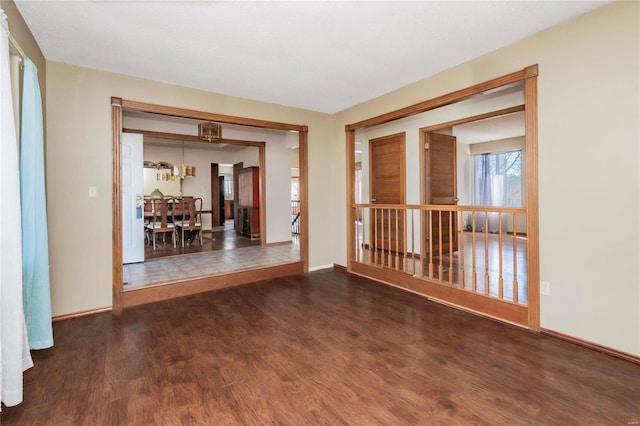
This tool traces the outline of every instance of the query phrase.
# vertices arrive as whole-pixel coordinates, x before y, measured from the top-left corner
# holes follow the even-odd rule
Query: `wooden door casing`
[[[474,302],[462,300],[459,292],[454,292],[450,295],[437,292],[442,287],[435,284],[429,288],[418,289],[408,284],[403,287],[447,304],[507,321],[511,323],[524,325],[535,331],[540,331],[540,305],[539,282],[540,278],[538,176],[538,95],[538,65],[534,64],[510,73],[417,103],[371,117],[365,118],[345,126],[347,164],[350,170],[347,174],[347,204],[353,203],[354,168],[355,133],[360,130],[388,124],[407,117],[449,106],[494,89],[499,90],[517,85],[524,85],[524,104],[446,122],[440,122],[420,129],[421,167],[421,204],[429,203],[426,195],[428,186],[425,181],[427,164],[424,160],[424,145],[427,133],[456,125],[520,111],[525,111],[525,133],[526,151],[529,155],[525,156],[526,183],[527,187],[526,198],[527,248],[526,246],[528,284],[527,288],[528,300],[525,317],[518,319],[510,318],[503,302],[489,298],[482,299],[485,306],[480,306]],[[360,268],[361,264],[355,256],[358,239],[349,237],[347,251],[349,262],[347,267],[348,271],[378,280],[390,285],[399,286],[398,281],[392,274],[379,268]],[[354,216],[355,212],[352,208],[348,213],[347,228],[350,236],[356,232]],[[420,220],[421,234],[420,242],[424,243],[426,221]],[[421,244],[423,255],[428,246]],[[407,274],[398,274],[401,279]]]
[[[370,175],[370,193],[372,204],[405,204],[405,143],[406,137],[405,132],[369,140]],[[373,211],[370,219],[372,240],[375,250],[394,251],[405,252],[405,238],[404,215],[396,215],[396,211],[392,209],[385,209],[379,212]]]

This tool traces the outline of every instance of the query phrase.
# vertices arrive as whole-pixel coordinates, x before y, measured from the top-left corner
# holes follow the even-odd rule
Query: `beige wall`
[[[541,279],[551,283],[551,296],[541,296],[541,326],[635,355],[640,355],[640,210],[639,148],[640,88],[640,31],[639,26],[640,2],[616,2],[586,15],[381,97],[342,112],[335,117],[338,127],[409,105],[539,63],[539,124],[540,256]],[[344,265],[346,254],[341,245],[335,256]]]
[[[110,97],[115,96],[127,99],[199,110],[309,126],[309,175],[310,193],[314,194],[310,203],[310,222],[314,224],[310,229],[310,267],[333,263],[334,236],[331,231],[334,221],[330,207],[335,197],[335,166],[331,160],[335,157],[331,145],[337,145],[327,130],[331,119],[328,115],[224,96],[53,62],[47,62],[48,113],[47,176],[49,208],[51,282],[53,316],[111,306],[111,266],[112,262],[111,223],[112,141]],[[97,186],[97,198],[88,198],[88,186]]]

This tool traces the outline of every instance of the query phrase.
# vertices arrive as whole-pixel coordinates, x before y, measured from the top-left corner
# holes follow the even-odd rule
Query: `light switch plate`
[[[97,197],[97,188],[94,186],[90,186],[89,189],[89,197],[93,198],[96,197]]]
[[[540,283],[540,294],[542,295],[549,296],[550,294],[550,282],[542,281]]]

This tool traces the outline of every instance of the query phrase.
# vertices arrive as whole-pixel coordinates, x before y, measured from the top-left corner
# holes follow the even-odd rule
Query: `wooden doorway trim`
[[[345,127],[347,170],[346,176],[347,182],[347,268],[351,273],[355,250],[355,206],[355,130],[383,124],[459,102],[488,91],[524,82],[525,104],[525,143],[528,154],[525,158],[527,194],[527,228],[528,242],[527,246],[528,302],[528,327],[536,332],[540,330],[539,265],[539,225],[538,180],[537,101],[537,88],[538,64],[526,67],[521,70],[456,91],[403,108],[347,125]],[[436,126],[441,129],[445,124],[441,123]],[[419,191],[424,195],[424,186]],[[421,135],[425,133],[421,128]]]
[[[226,115],[173,107],[127,100],[113,96],[111,100],[112,122],[112,225],[112,312],[116,315],[120,315],[124,309],[122,270],[122,243],[121,188],[121,134],[124,130],[122,126],[122,109],[178,117],[196,119],[261,128],[291,131],[297,131],[299,135],[299,148],[300,185],[301,199],[300,254],[304,272],[308,272],[308,220],[307,141],[308,127],[304,125],[299,125]],[[266,180],[265,167],[266,163],[265,142],[247,141],[236,142],[250,142],[249,145],[259,147],[260,177],[261,181],[260,188],[261,205],[266,206]],[[260,216],[261,230],[261,244],[266,245],[266,208],[261,210]],[[193,280],[186,280],[187,285]]]
[[[113,208],[112,213],[112,310],[113,314],[120,314],[123,309],[123,300],[122,296],[123,288],[122,240],[121,187],[121,144],[122,122],[122,98],[111,97],[112,124],[112,151],[113,155],[112,164],[112,204]]]
[[[538,72],[538,65],[532,65],[518,71],[481,83],[422,102],[374,117],[352,124],[346,125],[344,130],[349,131],[375,126],[386,123],[456,103],[483,93],[508,86],[517,84],[531,78],[537,78]]]
[[[299,186],[298,186],[300,205],[300,225],[299,232],[300,254],[303,265],[303,270],[307,273],[309,266],[309,233],[308,214],[309,210],[308,183],[308,126],[301,126],[303,127],[299,132]]]

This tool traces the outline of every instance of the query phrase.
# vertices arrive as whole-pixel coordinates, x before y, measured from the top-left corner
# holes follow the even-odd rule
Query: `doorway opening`
[[[278,152],[278,138],[299,145],[300,181],[301,198],[306,199],[307,126],[280,123],[180,109],[112,98],[114,170],[113,213],[114,223],[113,265],[114,313],[119,314],[124,307],[251,281],[260,276],[267,277],[306,271],[308,261],[307,218],[306,202],[301,207],[299,248],[295,255],[271,256],[279,262],[266,263],[254,262],[238,263],[232,271],[208,268],[211,264],[222,265],[238,259],[228,253],[214,260],[204,260],[194,266],[199,275],[171,276],[155,285],[127,292],[123,285],[122,242],[122,166],[121,143],[122,133],[140,133],[159,145],[173,145],[174,152],[176,140],[186,145],[181,159],[195,164],[189,166],[188,178],[180,180],[179,198],[187,198],[203,194],[209,203],[202,212],[211,215],[211,220],[203,215],[202,224],[211,239],[224,247],[226,238],[222,238],[227,231],[225,207],[235,215],[234,200],[224,194],[226,186],[237,188],[235,166],[244,164],[228,152],[254,150],[257,165],[247,160],[243,162],[256,170],[256,197],[253,220],[259,232],[252,234],[253,240],[247,249],[265,250],[257,254],[244,253],[246,258],[269,258],[269,252],[282,251],[281,245],[288,240],[279,236],[282,232],[268,214],[279,211],[273,202],[268,202],[266,182],[274,182],[273,176],[267,176],[266,150],[270,149],[271,155]],[[205,141],[184,126],[195,123],[205,120],[222,124],[226,132],[216,144]],[[211,164],[230,164],[231,178],[210,175]],[[158,128],[150,129],[147,123],[140,124],[140,115],[153,116],[155,121],[164,123]],[[228,151],[224,159],[214,159],[205,153],[213,147]],[[286,188],[270,187],[271,193],[290,190],[287,182]],[[133,126],[127,115],[138,116],[138,124]],[[236,237],[237,224],[232,222],[231,236]],[[285,212],[283,221],[288,230],[288,219]],[[211,183],[214,179],[220,184],[213,189]],[[173,124],[171,131],[167,131],[167,122]],[[173,163],[156,159],[155,163]],[[203,248],[207,241],[206,235],[202,240]],[[287,211],[290,205],[285,205],[283,211]],[[198,181],[198,174],[205,178]],[[190,261],[196,255],[188,255]],[[173,148],[164,146],[165,151]],[[206,188],[201,187],[206,180]]]
[[[537,196],[536,65],[507,75],[401,109],[346,126],[348,177],[348,271],[405,288],[450,305],[536,330],[539,326],[538,201]],[[406,163],[406,202],[379,204],[373,194],[375,183],[366,177],[373,164],[361,150],[368,148],[363,141],[405,131],[408,151],[402,161]],[[498,117],[518,115],[523,133],[518,135],[522,148],[519,155],[511,147],[497,147],[501,142],[484,140],[483,153],[459,142],[463,136],[457,131],[475,122],[485,123]],[[369,250],[372,244],[378,244],[376,235],[377,217],[381,217],[382,229],[395,229],[407,240],[393,248],[393,232],[385,232],[382,250]],[[470,195],[475,184],[478,192],[492,190],[496,196],[487,200],[497,200],[500,192],[510,191],[509,204],[484,201]],[[492,172],[471,171],[472,154],[498,161]],[[513,205],[517,182],[521,182],[521,205]],[[507,173],[507,154],[512,163]],[[480,178],[490,182],[482,185]]]

